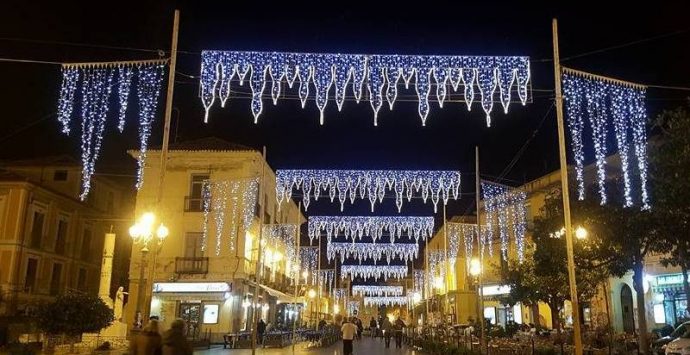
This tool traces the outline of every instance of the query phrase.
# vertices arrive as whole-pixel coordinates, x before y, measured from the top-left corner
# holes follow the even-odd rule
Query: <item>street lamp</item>
[[[313,289],[309,289],[307,293],[308,297],[313,301],[310,301],[311,305],[312,305],[310,309],[311,309],[311,317],[309,318],[314,318],[314,302],[313,300],[316,296],[316,291],[312,288]],[[315,329],[317,329],[316,326],[318,325],[315,325]]]
[[[162,223],[155,227],[156,219],[154,213],[148,212],[143,214],[141,218],[133,225],[129,229],[129,233],[133,241],[133,244],[142,246],[141,251],[140,274],[139,279],[135,321],[134,328],[139,329],[143,326],[142,305],[144,300],[145,284],[146,257],[149,251],[149,245],[154,239],[156,242],[156,246],[160,246],[168,235],[170,230]]]
[[[484,327],[483,302],[483,297],[482,290],[483,286],[482,277],[482,266],[481,261],[477,258],[472,258],[470,261],[469,271],[471,276],[473,276],[476,285],[477,293],[477,319],[479,323],[480,327],[480,353],[484,347]]]
[[[588,235],[588,231],[583,227],[582,226],[578,226],[575,232],[575,234],[576,238],[582,240],[582,239],[586,239]]]

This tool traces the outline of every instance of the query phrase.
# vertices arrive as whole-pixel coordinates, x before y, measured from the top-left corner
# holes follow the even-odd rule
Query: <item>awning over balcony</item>
[[[296,301],[294,300],[299,301],[299,298],[294,298],[290,295],[288,295],[282,292],[261,284],[260,283],[260,287],[263,289],[270,295],[277,298],[280,302],[289,303]]]

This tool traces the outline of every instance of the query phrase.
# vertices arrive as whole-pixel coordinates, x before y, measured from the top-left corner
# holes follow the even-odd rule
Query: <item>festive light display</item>
[[[441,279],[445,279],[447,269],[445,266],[446,260],[446,256],[444,250],[432,250],[428,252],[429,259],[428,268],[431,277],[428,279],[433,280],[433,276],[438,275]]]
[[[364,297],[363,302],[365,307],[369,307],[376,306],[374,307],[387,306],[402,306],[407,305],[408,301],[408,297],[404,296],[398,297]]]
[[[349,290],[346,288],[334,288],[331,293],[335,303],[338,303],[341,299],[345,299],[349,294]]]
[[[360,306],[360,302],[357,300],[352,300],[348,302],[348,314],[359,314]]]
[[[464,243],[464,247],[465,257],[468,270],[474,251],[474,245],[476,242],[479,246],[479,250],[482,258],[485,250],[490,241],[487,237],[489,236],[487,226],[482,226],[480,236],[481,240],[477,241],[477,224],[459,223],[450,222],[447,227],[447,231],[451,241],[456,241],[457,245],[450,243],[454,246],[449,246],[449,253],[452,259],[452,253],[457,256],[459,248],[459,240],[462,239]]]
[[[368,278],[373,278],[377,280],[381,278],[385,280],[392,278],[400,279],[406,276],[408,272],[408,268],[406,265],[400,266],[389,266],[367,265],[341,265],[341,278],[345,279],[349,277],[353,279],[357,277]]]
[[[578,199],[582,200],[585,196],[584,179],[584,140],[583,133],[586,115],[591,129],[596,162],[600,201],[603,206],[607,201],[605,186],[606,171],[607,135],[612,124],[622,169],[624,186],[624,207],[631,207],[634,203],[631,173],[630,154],[631,149],[635,156],[640,183],[639,199],[643,210],[650,208],[647,186],[647,146],[646,121],[647,117],[645,104],[646,94],[646,86],[624,82],[564,68],[563,83],[568,125],[571,133],[571,149],[574,156],[578,186]]]
[[[110,107],[112,88],[117,83],[118,106],[118,130],[123,131],[130,90],[135,69],[137,73],[136,87],[139,107],[139,128],[140,148],[138,160],[137,187],[139,189],[143,181],[143,171],[150,132],[161,90],[165,61],[150,61],[148,62],[132,62],[93,64],[66,64],[62,66],[62,82],[59,96],[57,117],[63,133],[70,134],[71,130],[70,125],[76,104],[77,95],[81,95],[80,109],[81,123],[81,132],[82,186],[79,199],[85,200],[90,190],[92,177],[95,172],[95,164],[99,156]],[[117,82],[113,83],[114,77]]]
[[[311,276],[310,281],[309,279],[311,285],[317,285],[318,267],[318,249],[315,247],[300,247],[300,269],[308,272]]]
[[[329,270],[321,270],[320,273],[320,281],[319,283],[326,286],[328,290],[328,293],[330,293],[334,286],[335,278],[335,270],[331,269]]]
[[[487,228],[486,233],[482,233],[482,236],[486,235],[487,239],[482,241],[483,245],[492,241],[497,235],[500,239],[502,256],[507,257],[510,235],[514,238],[517,248],[518,259],[523,261],[524,253],[524,244],[526,229],[526,193],[519,189],[512,189],[506,186],[486,182],[482,182],[481,186],[486,214],[486,224]],[[491,246],[488,253],[492,254]]]
[[[268,245],[272,245],[276,248],[280,247],[284,248],[286,259],[290,261],[291,264],[296,265],[298,256],[295,249],[295,245],[297,233],[298,224],[273,224],[271,225],[263,225],[262,230],[262,237],[266,240]]]
[[[390,264],[391,260],[396,259],[407,262],[413,260],[418,256],[419,247],[417,243],[402,243],[390,244],[386,243],[382,244],[370,243],[334,242],[327,243],[327,256],[329,261],[336,258],[338,254],[342,263],[347,258],[354,258],[361,263],[364,260],[372,260],[375,262],[379,261],[385,256],[387,263]]]
[[[530,74],[529,57],[468,56],[376,55],[305,53],[216,51],[204,50],[202,54],[202,60],[200,80],[202,102],[206,110],[205,123],[208,119],[210,108],[218,97],[223,107],[229,97],[232,78],[238,78],[240,87],[247,78],[252,92],[251,110],[256,124],[263,109],[263,96],[269,76],[272,83],[270,96],[275,105],[280,96],[283,78],[291,88],[295,80],[299,80],[299,96],[303,109],[309,96],[310,83],[315,89],[314,100],[320,112],[320,123],[324,124],[324,111],[330,98],[331,87],[334,87],[334,99],[340,111],[346,97],[346,88],[351,80],[354,97],[357,102],[362,98],[362,89],[366,85],[371,106],[374,112],[374,126],[377,122],[378,113],[384,101],[384,86],[386,87],[385,98],[391,109],[397,97],[398,86],[402,79],[407,89],[414,76],[414,84],[418,98],[418,111],[424,126],[430,109],[429,100],[431,86],[436,86],[436,98],[439,106],[443,107],[449,84],[456,91],[462,80],[468,110],[475,97],[475,84],[479,89],[481,105],[486,114],[487,125],[490,125],[490,116],[493,106],[495,90],[498,84],[500,95],[500,100],[506,114],[510,103],[512,86],[516,85],[519,98],[523,105],[527,103]]]
[[[424,292],[425,288],[425,274],[424,270],[413,270],[413,287],[415,291],[420,292]]]
[[[215,226],[215,252],[217,256],[221,254],[223,237],[227,236],[228,250],[235,250],[235,241],[238,235],[238,226],[240,222],[244,231],[249,230],[256,207],[259,183],[257,178],[240,180],[204,181],[202,188],[202,202],[204,218],[201,248],[204,252],[207,248],[207,242],[209,238],[209,228],[212,227],[210,217],[213,216],[213,226]],[[242,210],[242,220],[238,222],[240,206]],[[229,223],[225,223],[230,212]]]
[[[363,170],[276,170],[276,196],[279,203],[292,197],[293,188],[302,189],[304,193],[303,204],[307,210],[312,196],[316,202],[323,191],[327,191],[332,203],[337,196],[343,210],[345,202],[349,199],[353,204],[359,193],[360,199],[369,199],[373,213],[376,201],[382,202],[387,190],[394,190],[396,198],[396,205],[400,213],[404,198],[409,202],[413,196],[413,192],[421,192],[421,196],[424,202],[430,197],[436,211],[438,202],[441,198],[445,205],[451,195],[456,201],[459,196],[461,178],[459,172],[447,171]]]
[[[355,296],[403,296],[403,286],[387,286],[365,285],[352,285],[352,294]]]
[[[353,243],[357,238],[361,240],[363,236],[370,236],[374,242],[382,238],[384,232],[389,232],[391,244],[397,239],[401,239],[404,234],[407,234],[409,240],[413,238],[416,242],[420,239],[426,240],[431,237],[433,232],[434,222],[433,217],[400,216],[310,216],[308,220],[308,233],[310,240],[317,238],[324,231],[330,244],[332,238],[342,233],[346,239],[352,239]]]

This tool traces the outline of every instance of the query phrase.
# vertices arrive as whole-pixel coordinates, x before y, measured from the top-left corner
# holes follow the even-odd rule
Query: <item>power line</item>
[[[617,45],[615,45],[585,52],[580,54],[573,55],[563,58],[561,58],[561,62],[567,61],[573,59],[579,58],[595,54],[597,54],[634,45],[642,43],[649,42],[655,40],[669,37],[685,33],[690,31],[690,29],[686,29],[673,32],[645,38]]]
[[[64,64],[60,62],[48,61],[35,60],[27,59],[4,58],[0,58],[0,62],[24,63],[39,64],[60,65]]]

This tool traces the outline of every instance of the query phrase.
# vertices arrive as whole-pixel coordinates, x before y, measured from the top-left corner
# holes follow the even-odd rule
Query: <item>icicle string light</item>
[[[346,239],[352,239],[353,243],[357,238],[361,240],[363,236],[370,236],[374,242],[382,238],[384,231],[390,233],[392,243],[406,234],[410,240],[413,237],[416,243],[419,239],[425,240],[431,237],[433,233],[434,221],[433,217],[399,216],[381,216],[377,217],[359,216],[310,216],[308,220],[308,234],[311,241],[325,232],[329,243],[332,239],[340,234],[344,235]]]
[[[160,95],[165,60],[152,61],[110,63],[74,64],[66,64],[62,66],[62,82],[59,96],[57,118],[61,125],[61,131],[68,135],[71,131],[70,124],[77,107],[81,120],[82,178],[81,201],[85,200],[90,190],[92,177],[95,171],[95,164],[99,156],[110,107],[113,86],[117,85],[117,105],[118,128],[121,132],[124,128],[130,93],[133,85],[137,88],[140,149],[136,187],[140,187],[143,181],[143,169],[152,124]],[[135,72],[137,80],[132,82]]]
[[[480,236],[482,240],[477,240],[477,224],[459,223],[450,222],[447,227],[447,232],[451,241],[457,241],[457,246],[449,247],[449,254],[452,258],[453,252],[457,256],[458,254],[460,239],[462,239],[464,246],[464,254],[468,270],[472,258],[474,255],[474,249],[475,243],[479,246],[479,252],[483,254],[489,241],[486,237],[488,228],[484,225],[482,227]],[[455,251],[452,249],[458,249]]]
[[[425,279],[424,270],[413,270],[413,286],[415,291],[420,292],[424,292],[425,288]]]
[[[408,301],[408,297],[401,296],[399,297],[364,297],[363,302],[365,307],[396,306],[402,306],[407,305]]]
[[[456,201],[459,196],[461,177],[459,172],[449,171],[362,170],[276,170],[276,197],[279,204],[283,201],[291,198],[293,189],[303,189],[303,202],[306,211],[312,198],[317,201],[323,191],[328,191],[328,195],[332,203],[337,198],[340,203],[342,211],[347,200],[353,203],[357,197],[370,200],[372,212],[376,203],[382,202],[387,190],[394,190],[397,209],[401,211],[404,199],[411,201],[414,192],[420,193],[424,202],[430,197],[436,211],[439,200],[446,204],[451,195]]]
[[[469,110],[475,95],[475,85],[479,88],[480,101],[489,126],[496,87],[499,87],[499,99],[506,113],[511,100],[511,90],[515,85],[522,105],[527,103],[530,75],[529,58],[520,56],[432,56],[410,55],[377,55],[226,51],[204,50],[202,54],[200,82],[202,103],[206,110],[205,119],[207,123],[210,109],[217,98],[225,105],[231,91],[230,87],[233,80],[239,81],[239,86],[248,79],[252,93],[251,110],[256,123],[263,110],[263,99],[266,83],[270,79],[271,100],[276,104],[281,92],[282,80],[292,87],[295,80],[299,80],[299,95],[303,109],[310,94],[309,87],[313,85],[315,90],[313,97],[320,114],[320,123],[324,124],[324,112],[332,91],[337,107],[341,111],[346,95],[346,87],[351,83],[353,93],[357,103],[362,97],[362,89],[366,86],[376,125],[379,111],[385,99],[391,110],[396,100],[399,81],[403,80],[407,89],[413,77],[418,100],[418,113],[424,126],[430,110],[429,99],[432,85],[436,87],[434,95],[439,106],[443,107],[449,85],[457,91],[462,76],[466,103]]]
[[[201,247],[202,251],[206,251],[209,238],[209,229],[215,229],[215,256],[220,255],[222,248],[222,239],[227,239],[228,250],[235,250],[235,242],[238,236],[238,226],[237,215],[241,196],[242,220],[242,230],[246,232],[250,228],[256,207],[258,191],[258,179],[245,179],[241,180],[205,181],[202,187],[202,202],[204,217],[202,240]],[[230,210],[231,219],[227,222],[228,209]],[[209,220],[212,215],[213,221]]]
[[[334,288],[331,293],[333,298],[336,303],[343,299],[349,295],[349,290],[346,288]]]
[[[349,301],[348,302],[349,314],[359,314],[360,306],[360,302],[357,300],[351,300]]]
[[[486,222],[487,228],[486,233],[481,233],[488,238],[482,241],[482,245],[489,243],[497,237],[501,240],[501,252],[504,257],[507,257],[510,236],[514,238],[517,248],[519,261],[522,261],[524,254],[524,244],[526,229],[526,193],[519,189],[514,189],[501,185],[485,182],[481,183],[482,194],[486,216]],[[492,248],[490,247],[488,252],[492,253]]]
[[[300,270],[307,271],[311,278],[308,282],[312,285],[316,285],[317,281],[318,269],[318,249],[314,247],[300,247]]]
[[[571,148],[576,165],[576,176],[578,184],[578,199],[585,199],[585,192],[583,171],[584,167],[584,139],[583,134],[585,115],[590,125],[592,135],[591,140],[594,146],[600,202],[603,206],[607,201],[607,195],[605,190],[607,143],[608,132],[612,130],[615,134],[616,145],[621,164],[624,187],[624,207],[634,206],[633,185],[631,173],[630,152],[634,153],[637,164],[640,187],[638,200],[642,209],[650,209],[647,187],[647,142],[646,123],[647,117],[645,104],[646,96],[646,88],[642,85],[620,81],[570,69],[564,68],[563,80],[564,96],[566,104],[567,122],[571,137]]]
[[[352,285],[352,294],[355,296],[403,296],[403,286],[388,286],[366,285]]]
[[[262,236],[267,241],[267,245],[271,245],[277,248],[284,248],[286,260],[288,260],[292,263],[296,262],[297,254],[295,248],[296,239],[298,226],[295,224],[272,224],[270,225],[263,225],[262,230]]]
[[[367,265],[342,265],[341,270],[341,278],[344,279],[349,278],[353,279],[357,277],[366,278],[372,278],[375,280],[382,279],[386,282],[389,278],[402,279],[408,274],[408,268],[406,265],[400,266],[389,266]]]
[[[330,293],[334,286],[335,276],[335,270],[321,270],[320,273],[320,283],[321,285],[325,285],[328,291],[328,293]]]
[[[347,258],[353,258],[360,262],[367,260],[372,260],[375,262],[381,261],[384,256],[388,264],[393,260],[398,259],[402,261],[408,262],[415,259],[418,255],[419,247],[417,243],[399,243],[395,244],[383,243],[381,244],[371,243],[333,242],[327,243],[327,256],[329,261],[335,259],[339,254],[341,263]]]

